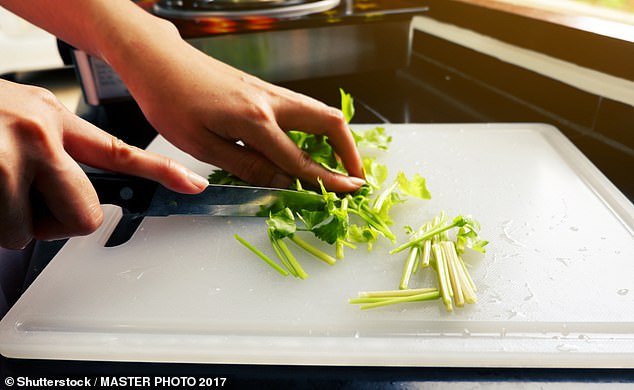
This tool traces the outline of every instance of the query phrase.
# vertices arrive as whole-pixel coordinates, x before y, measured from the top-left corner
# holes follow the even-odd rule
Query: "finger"
[[[277,105],[276,117],[281,128],[285,130],[299,130],[314,134],[326,135],[330,143],[341,159],[344,166],[350,175],[358,177],[364,177],[361,159],[351,132],[341,111],[306,96],[293,93],[293,101]]]
[[[64,238],[79,235],[85,235],[93,232],[102,224],[103,214],[97,195],[90,182],[80,167],[67,154],[61,154],[58,160],[53,164],[41,166],[35,174],[31,196],[33,207],[33,234],[36,239],[45,240]]]
[[[224,139],[212,133],[203,133],[204,137],[200,137],[190,151],[193,157],[222,168],[245,181],[254,185],[281,188],[288,188],[292,182],[292,178],[282,169],[273,163],[260,153],[252,148],[241,146],[235,143]]]
[[[158,182],[172,190],[184,193],[198,193],[206,188],[209,181],[172,159],[158,154],[149,152],[127,144],[113,136],[78,117],[74,116],[67,119],[68,124],[64,133],[64,146],[68,153],[76,160],[94,167],[144,177]]]
[[[283,169],[292,177],[297,177],[316,186],[319,178],[327,189],[338,192],[351,192],[359,188],[365,181],[357,177],[343,175],[330,171],[313,161],[309,155],[299,149],[295,143],[279,128],[273,123],[269,123],[269,127],[261,130],[268,142],[264,144],[260,141],[259,145],[255,140],[245,140],[246,144],[257,146],[259,152],[279,167]]]

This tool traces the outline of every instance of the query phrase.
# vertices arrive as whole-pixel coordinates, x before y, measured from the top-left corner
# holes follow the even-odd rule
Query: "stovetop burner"
[[[337,6],[341,0],[160,0],[154,6],[153,12],[160,16],[176,18],[216,17],[231,18],[241,18],[247,16],[265,16],[279,18],[297,17],[329,10]]]

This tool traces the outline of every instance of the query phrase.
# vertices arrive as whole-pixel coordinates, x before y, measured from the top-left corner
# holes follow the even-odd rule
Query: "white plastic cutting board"
[[[459,366],[634,367],[634,207],[556,128],[532,124],[460,125],[384,125],[394,138],[389,153],[372,152],[390,167],[392,178],[400,169],[410,176],[417,172],[426,177],[432,201],[415,200],[396,206],[394,230],[403,241],[402,225],[418,226],[444,209],[449,215],[471,214],[482,223],[482,236],[490,241],[486,256],[470,253],[466,258],[479,291],[479,303],[448,314],[439,302],[415,303],[364,311],[346,302],[359,291],[397,288],[405,255],[388,255],[391,244],[384,240],[369,254],[365,249],[347,250],[345,259],[332,267],[304,255],[298,257],[310,276],[306,281],[281,276],[232,239],[238,233],[271,255],[262,218],[181,217],[147,218],[129,243],[110,249],[102,246],[121,214],[117,207],[105,207],[106,219],[101,229],[88,237],[72,238],[0,323],[0,352],[7,357],[26,358],[276,364]],[[158,138],[149,148],[180,159],[204,175],[212,168],[195,161]],[[433,277],[413,281],[414,286],[434,285]]]

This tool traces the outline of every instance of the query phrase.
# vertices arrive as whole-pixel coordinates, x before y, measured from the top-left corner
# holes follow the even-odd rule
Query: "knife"
[[[198,194],[183,194],[172,191],[153,181],[137,177],[105,172],[88,172],[87,175],[95,189],[101,204],[114,204],[122,207],[124,213],[142,217],[149,217],[177,215],[238,216],[268,216],[270,211],[275,211],[288,207],[292,209],[298,209],[319,210],[324,204],[322,196],[315,193],[273,188],[229,185],[219,185],[211,184],[202,192]]]
[[[324,204],[322,197],[315,193],[260,187],[210,184],[201,194],[183,194],[172,191],[153,181],[143,178],[99,171],[88,171],[86,173],[97,193],[101,204],[113,204],[121,207],[123,211],[122,217],[105,244],[106,248],[117,246],[129,241],[145,217],[163,217],[174,215],[235,216],[266,217],[271,213],[287,207],[295,209],[320,210]]]

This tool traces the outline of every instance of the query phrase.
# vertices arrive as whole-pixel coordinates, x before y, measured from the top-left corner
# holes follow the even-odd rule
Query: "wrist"
[[[98,38],[98,56],[118,71],[134,62],[143,62],[147,59],[151,59],[159,53],[164,51],[173,44],[180,44],[182,40],[178,31],[174,24],[169,21],[155,16],[134,5],[136,9],[134,17],[129,17],[120,24],[115,21],[110,25],[103,26]]]

